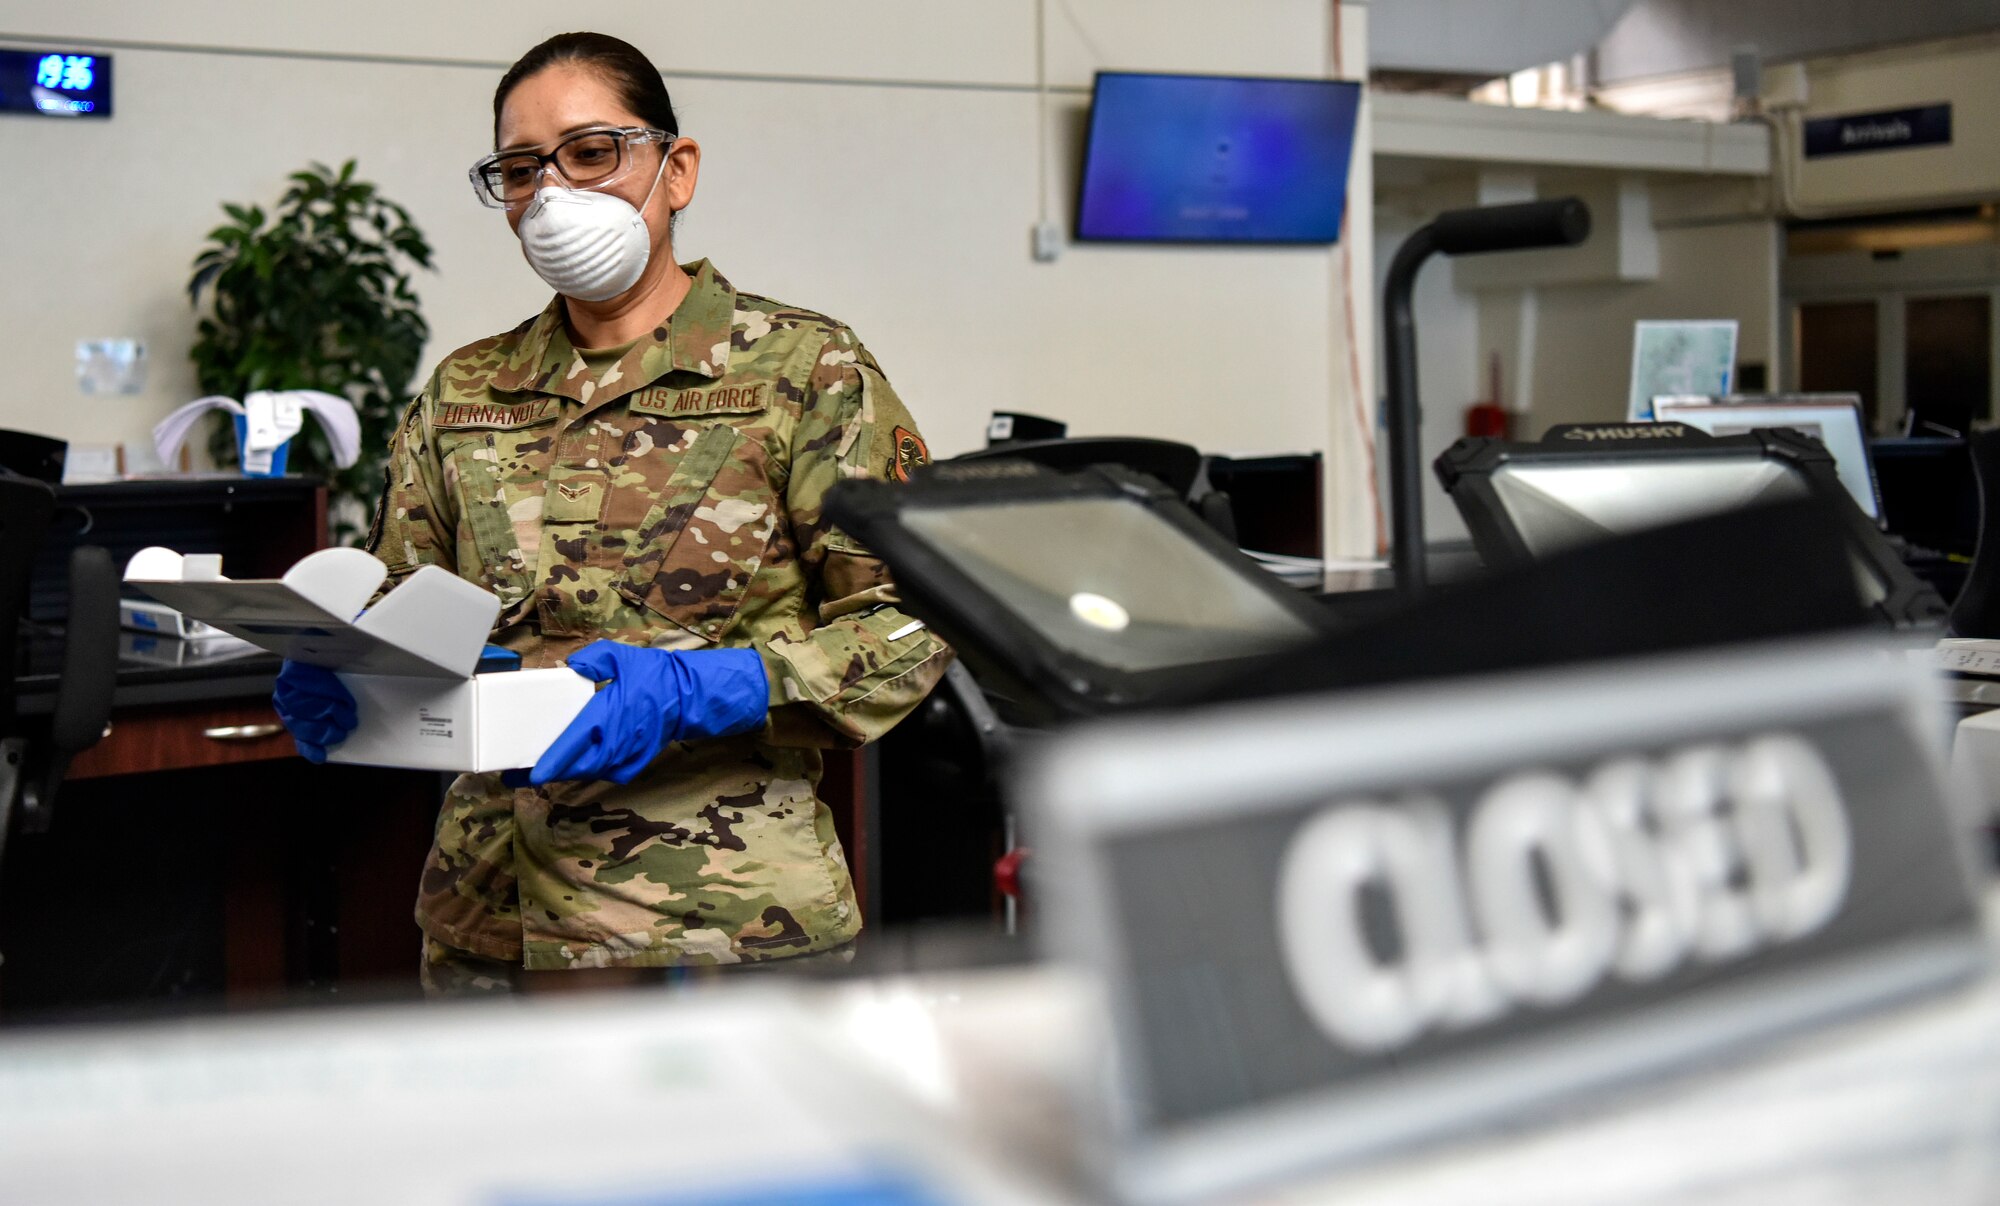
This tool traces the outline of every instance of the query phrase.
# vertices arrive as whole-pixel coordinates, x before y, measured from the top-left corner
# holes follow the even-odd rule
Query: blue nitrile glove
[[[760,726],[768,710],[768,679],[759,654],[749,649],[675,651],[631,646],[601,639],[567,657],[567,666],[594,681],[607,682],[534,765],[527,780],[536,786],[557,780],[598,779],[624,784],[636,777],[668,742],[729,736]]]
[[[328,747],[340,743],[357,724],[356,704],[352,695],[331,670],[286,659],[277,677],[273,693],[273,705],[280,719],[293,736],[300,754],[312,763],[324,763]]]

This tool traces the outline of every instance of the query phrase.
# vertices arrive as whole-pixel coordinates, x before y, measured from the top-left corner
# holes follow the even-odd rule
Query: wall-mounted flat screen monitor
[[[1248,243],[1331,243],[1339,240],[1361,86],[1353,81],[1100,72],[1096,77],[1075,230],[1079,240]]]

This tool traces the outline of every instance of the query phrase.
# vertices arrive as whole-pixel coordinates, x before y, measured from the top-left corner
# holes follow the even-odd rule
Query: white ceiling
[[[1729,0],[1640,0],[1598,46],[1596,78],[1605,83],[1713,68],[1728,63],[1733,47],[1753,44],[1764,61],[1781,61],[1968,34],[2000,28],[2000,0]],[[1410,0],[1385,0],[1385,8]]]
[[[1524,0],[1370,0],[1370,62],[1377,68],[1496,76],[1557,61],[1597,48],[1596,77],[1605,83],[1726,66],[1734,47],[1753,44],[1766,62],[2000,29],[2000,0]]]
[[[1564,59],[1589,49],[1610,31],[1635,0],[1373,0],[1369,7],[1370,58],[1372,67],[1471,74],[1499,75]]]

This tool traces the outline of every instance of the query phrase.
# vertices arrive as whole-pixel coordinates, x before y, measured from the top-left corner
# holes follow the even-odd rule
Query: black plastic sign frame
[[[1968,819],[1949,801],[1927,674],[1862,636],[1285,700],[1105,722],[1052,737],[1026,763],[1015,794],[1041,861],[1043,945],[1106,989],[1116,1056],[1080,1089],[1108,1189],[1135,1202],[1203,1198],[1521,1116],[1522,1109],[1616,1083],[1676,1073],[1775,1035],[1960,981],[1984,966]]]

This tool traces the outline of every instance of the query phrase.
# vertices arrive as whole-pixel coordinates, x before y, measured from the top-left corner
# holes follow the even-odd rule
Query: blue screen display
[[[1077,237],[1083,240],[1330,243],[1338,241],[1361,86],[1352,81],[1107,73],[1097,75],[1078,210]]]
[[[110,117],[112,110],[112,57],[106,55],[59,49],[0,50],[0,111],[20,112],[59,117]]]

